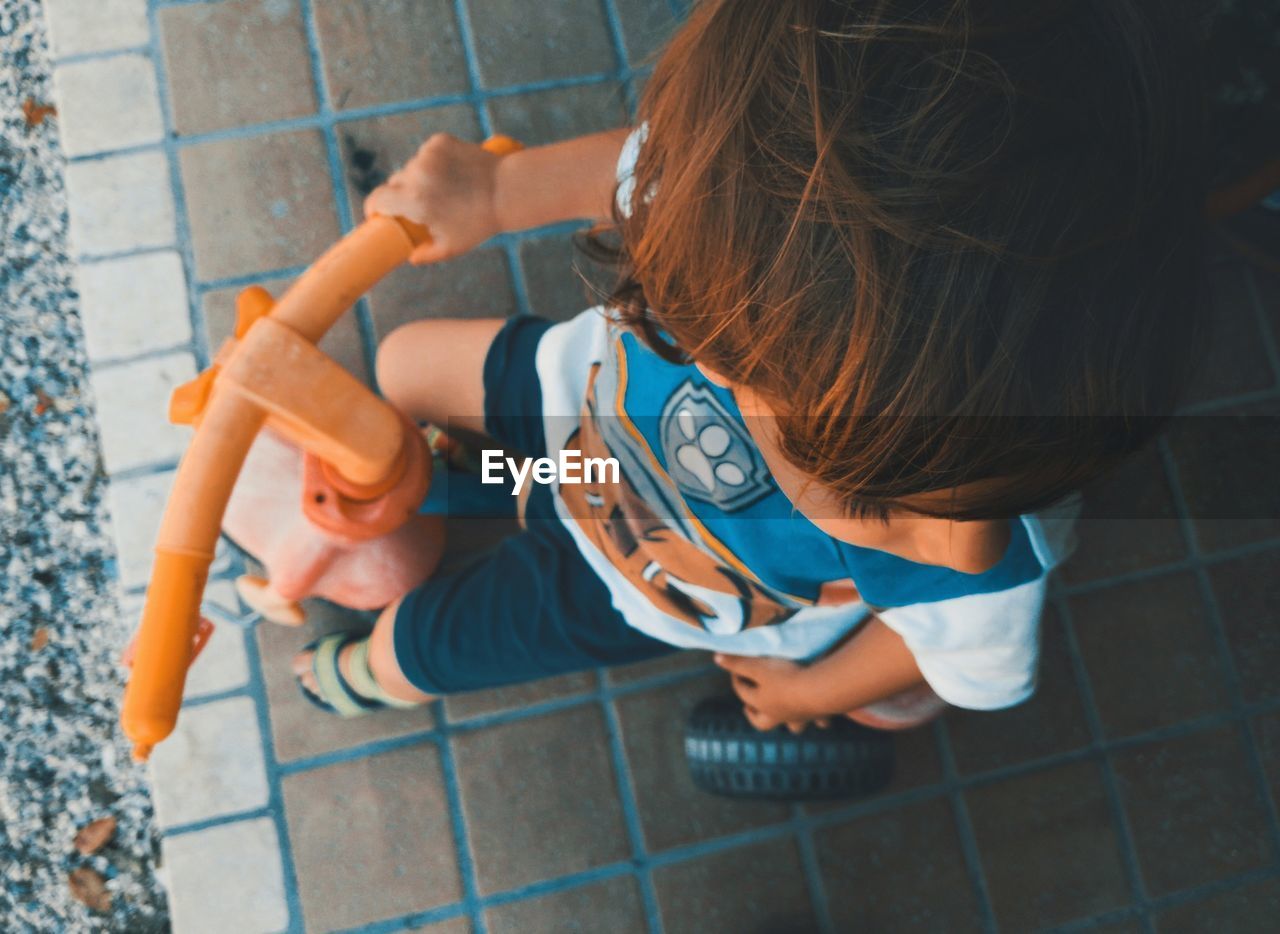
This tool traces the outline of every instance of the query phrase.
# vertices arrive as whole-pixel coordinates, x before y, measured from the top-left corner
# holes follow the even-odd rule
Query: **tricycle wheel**
[[[811,725],[798,735],[782,727],[760,732],[748,722],[737,697],[728,696],[705,699],[692,710],[685,732],[685,754],[695,786],[707,792],[727,797],[800,801],[868,796],[884,788],[892,778],[894,757],[891,736],[838,716],[826,730]]]

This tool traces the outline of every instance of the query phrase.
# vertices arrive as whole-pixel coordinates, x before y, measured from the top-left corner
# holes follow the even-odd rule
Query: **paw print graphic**
[[[705,388],[686,381],[669,400],[662,415],[661,432],[669,471],[686,496],[713,504],[726,512],[744,508],[770,492],[771,486],[762,460],[750,437],[713,394]]]

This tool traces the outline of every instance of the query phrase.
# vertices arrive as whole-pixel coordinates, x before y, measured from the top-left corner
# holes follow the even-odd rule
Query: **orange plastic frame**
[[[157,536],[155,563],[132,653],[132,666],[123,701],[120,721],[139,761],[174,730],[200,625],[199,609],[227,503],[245,459],[260,429],[268,422],[328,464],[347,483],[376,490],[403,466],[400,419],[396,412],[313,346],[355,301],[429,239],[428,230],[406,219],[374,216],[326,251],[276,303],[263,289],[251,288],[241,297],[235,340],[199,378],[174,392],[170,410],[171,420],[196,424],[195,435],[180,464]],[[492,153],[505,154],[520,148],[513,139],[497,136],[483,144]],[[370,449],[369,438],[390,439]]]

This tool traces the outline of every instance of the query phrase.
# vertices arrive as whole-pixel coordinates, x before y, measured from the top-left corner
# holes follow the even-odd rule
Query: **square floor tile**
[[[66,168],[67,197],[70,204],[69,238],[75,252],[83,256],[94,257],[147,248],[171,246],[175,240],[175,215],[167,160],[161,152],[148,151],[98,160],[69,163]]]
[[[313,7],[328,96],[335,110],[363,107],[404,100],[465,93],[468,89],[468,73],[452,0],[399,0],[353,3],[348,0],[315,0]]]
[[[1209,572],[1212,588],[1216,598],[1245,701],[1252,702],[1280,695],[1280,603],[1280,550],[1271,550],[1212,566]]]
[[[282,931],[289,923],[280,843],[274,822],[269,817],[212,827],[193,833],[163,838],[161,845],[161,872],[165,880],[173,930],[193,934],[223,934],[228,931]]]
[[[334,207],[332,185],[323,140],[317,131],[304,131],[199,144],[182,150],[180,158],[198,280],[206,281],[308,264],[338,239],[339,229]]]
[[[269,792],[255,702],[246,696],[232,698],[182,709],[174,734],[157,746],[150,760],[158,826],[165,829],[265,807]]]
[[[1187,394],[1187,402],[1201,402],[1271,388],[1276,379],[1261,338],[1255,295],[1247,266],[1241,263],[1210,267],[1211,304],[1208,324],[1207,351],[1199,362],[1192,385]]]
[[[304,627],[293,628],[265,622],[258,625],[256,631],[277,759],[285,762],[342,749],[376,740],[429,730],[435,726],[434,711],[430,708],[378,712],[362,717],[346,719],[318,710],[302,696],[291,670],[291,659],[308,643],[328,632],[369,627],[363,618],[319,599],[305,602],[308,620]]]
[[[1171,492],[1158,450],[1150,448],[1125,464],[1115,473],[1085,492],[1084,512],[1077,526],[1079,546],[1062,571],[1064,580],[1075,583],[1109,577],[1177,561],[1186,556],[1186,545],[1176,514]]]
[[[616,271],[594,261],[575,245],[573,236],[561,235],[522,241],[518,248],[531,310],[534,314],[560,321],[568,320],[582,311],[605,303],[616,281]]]
[[[76,62],[55,68],[54,79],[58,105],[58,122],[65,155],[70,158],[155,143],[162,139],[163,129],[154,66],[150,58],[140,54],[127,54]]]
[[[1274,482],[1280,470],[1280,432],[1277,428],[1280,406],[1272,402],[1204,416],[1184,416],[1175,421],[1169,432],[1169,444],[1178,470],[1181,487],[1202,549],[1210,551],[1259,540],[1280,537],[1280,485]]]
[[[346,189],[353,218],[362,219],[364,198],[408,161],[428,138],[437,133],[448,133],[461,139],[480,142],[482,134],[474,107],[465,104],[438,107],[380,117],[342,122],[335,129],[341,147]]]
[[[689,713],[700,699],[729,692],[727,678],[719,673],[615,699],[624,747],[638,804],[646,849],[657,851],[787,819],[790,811],[785,805],[767,802],[747,802],[713,796],[697,789],[690,779],[683,749],[683,733]]]
[[[590,133],[627,125],[628,119],[621,85],[613,82],[532,92],[489,99],[487,106],[495,132],[512,136],[528,146],[542,145]]]
[[[1113,760],[1147,892],[1153,898],[1257,868],[1272,859],[1266,811],[1251,773],[1238,727],[1227,726],[1167,741],[1143,745],[1117,753]]]
[[[490,934],[559,934],[563,932],[607,932],[611,934],[644,934],[648,931],[644,911],[635,877],[629,874],[539,897],[503,904],[487,910],[485,920]]]
[[[954,711],[946,720],[957,765],[962,773],[986,771],[1083,747],[1089,743],[1090,738],[1061,622],[1051,609],[1043,619],[1039,682],[1036,693],[1031,699],[1015,707],[999,711]]]
[[[1276,807],[1280,809],[1280,712],[1273,713],[1255,718],[1251,726],[1261,762],[1269,781],[1271,798]]]
[[[711,653],[692,650],[681,650],[652,660],[607,669],[605,675],[607,683],[613,686],[623,686],[649,679],[686,672],[712,671]]]
[[[1130,735],[1227,709],[1228,699],[1221,661],[1197,583],[1191,574],[1176,574],[1120,585],[1070,599],[1077,637],[1105,734],[1110,738]]]
[[[397,326],[425,318],[457,317],[461,318],[506,317],[518,311],[505,252],[496,247],[482,247],[443,263],[421,266],[402,266],[376,286],[370,294],[369,306],[378,340],[382,340]]]
[[[54,58],[142,46],[146,44],[150,37],[147,15],[147,0],[94,0],[90,4],[80,0],[43,0],[42,5],[48,22],[51,51]]]
[[[75,275],[87,351],[91,361],[130,356],[187,343],[192,335],[185,274],[178,253],[168,250],[142,255],[78,264]]]
[[[443,702],[447,718],[452,722],[459,722],[480,716],[519,709],[541,703],[581,695],[594,690],[596,686],[596,679],[593,672],[587,671],[522,683],[499,688],[455,694],[446,697]]]
[[[633,67],[650,63],[679,24],[667,0],[614,0],[622,28],[623,40],[629,64]]]
[[[1233,888],[1205,899],[1178,906],[1160,913],[1157,917],[1156,926],[1159,934],[1202,934],[1213,931],[1229,932],[1233,934],[1274,934],[1280,914],[1280,879],[1270,878]]]
[[[144,466],[176,462],[188,446],[193,434],[190,426],[170,423],[168,416],[169,398],[174,389],[196,377],[195,358],[187,351],[93,370],[91,377],[99,426],[104,468],[110,474]]]
[[[371,381],[365,355],[364,343],[356,313],[353,309],[342,315],[321,341],[318,347],[360,380],[371,385]],[[224,341],[234,333],[236,299],[242,288],[226,288],[205,293],[202,300],[205,335],[211,355],[215,354]],[[260,284],[278,299],[283,295],[293,280],[264,279]]]
[[[530,4],[521,0],[466,0],[481,81],[485,89],[614,71],[618,65],[603,12],[603,5],[595,0],[561,0],[555,3]]]
[[[1101,772],[1095,762],[1081,762],[970,789],[966,796],[996,917],[1002,931],[1032,931],[1125,906],[1131,895],[1124,871],[1119,842]]]
[[[305,920],[311,930],[343,928],[445,905],[460,900],[462,891],[438,748],[424,744],[286,776],[282,783],[285,811]]]
[[[553,714],[458,734],[452,740],[461,797],[480,893],[490,894],[630,858],[630,849],[602,714],[597,706],[583,706]]]
[[[184,697],[191,698],[247,687],[249,678],[249,666],[246,648],[246,633],[243,627],[229,622],[215,621],[215,628],[208,642],[188,671]],[[242,608],[232,582],[228,580],[215,580],[206,585],[202,606],[207,609],[211,604],[238,614]]]
[[[816,916],[810,899],[794,837],[785,838],[739,847],[695,859],[662,866],[654,871],[654,884],[664,929],[668,932],[805,932],[817,930]]]
[[[153,563],[156,537],[175,475],[173,471],[113,480],[108,490],[108,499],[114,539],[117,551],[117,565],[121,587],[126,590],[140,587],[148,583]]]
[[[885,931],[893,934],[980,931],[982,926],[959,842],[954,815],[946,799],[937,799],[823,828],[813,835],[832,920],[837,931]]]
[[[175,132],[186,135],[304,116],[314,112],[316,105],[306,34],[297,0],[229,0],[219,3],[185,4],[157,11],[169,85]]]

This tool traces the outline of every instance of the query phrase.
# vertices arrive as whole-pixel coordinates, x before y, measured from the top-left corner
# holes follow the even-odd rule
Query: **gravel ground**
[[[132,763],[115,724],[122,677],[114,659],[124,638],[112,586],[114,557],[109,538],[99,447],[88,385],[84,345],[67,253],[63,161],[53,120],[29,128],[22,104],[52,99],[43,18],[36,0],[0,0],[0,471],[0,931],[151,931],[167,929],[165,898],[156,878],[157,846],[144,770]],[[81,855],[73,845],[78,828],[105,816],[118,821],[113,839],[91,856]],[[73,897],[72,873],[92,902],[96,872],[112,902],[107,910],[92,910]]]

